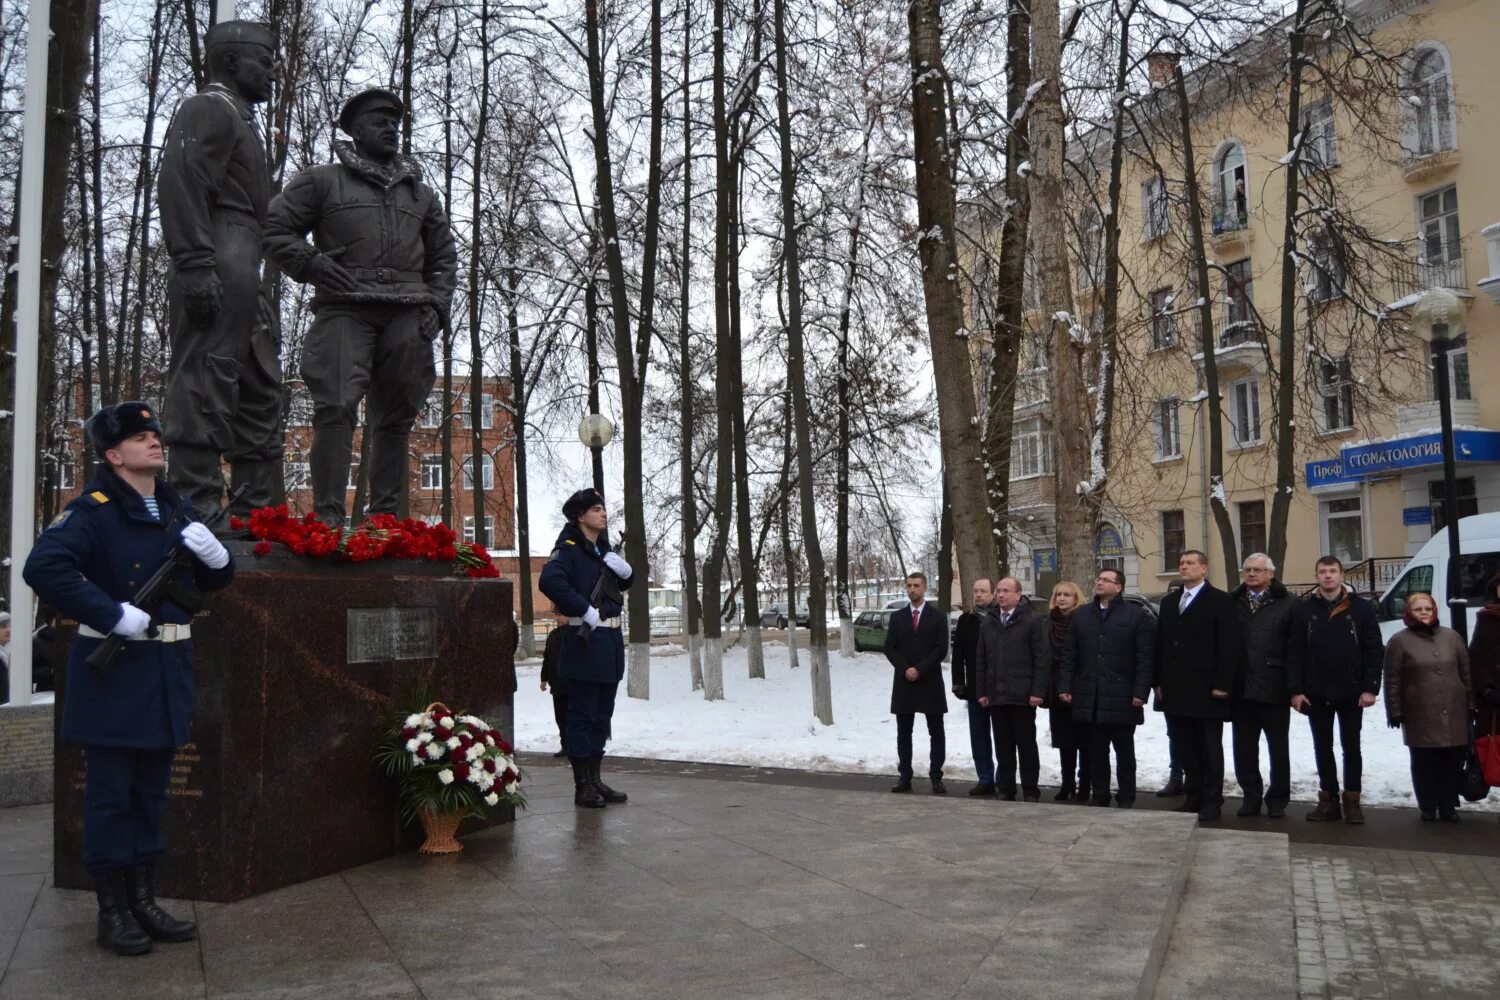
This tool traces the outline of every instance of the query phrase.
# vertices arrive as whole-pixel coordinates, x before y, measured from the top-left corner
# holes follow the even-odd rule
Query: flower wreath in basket
[[[521,789],[522,775],[513,757],[513,747],[487,721],[470,714],[456,713],[440,702],[432,702],[426,709],[386,725],[375,751],[376,762],[385,775],[399,782],[402,813],[409,819],[424,811],[487,817],[491,809],[503,806],[526,806]]]

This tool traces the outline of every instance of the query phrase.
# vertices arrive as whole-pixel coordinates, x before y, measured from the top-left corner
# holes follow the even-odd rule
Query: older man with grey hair
[[[1276,566],[1265,553],[1251,553],[1241,563],[1242,584],[1230,594],[1245,640],[1243,664],[1237,673],[1231,712],[1233,759],[1236,777],[1243,794],[1243,803],[1237,814],[1242,817],[1258,815],[1263,803],[1270,818],[1283,818],[1290,794],[1289,728],[1290,708],[1286,674],[1291,640],[1293,601],[1288,591],[1275,577]],[[1260,739],[1264,733],[1270,757],[1270,784],[1266,786],[1260,768]]]

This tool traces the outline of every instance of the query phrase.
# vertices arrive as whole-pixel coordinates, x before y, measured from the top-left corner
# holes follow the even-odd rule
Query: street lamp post
[[[1429,343],[1435,376],[1435,388],[1439,404],[1444,477],[1444,516],[1448,532],[1449,566],[1446,584],[1451,627],[1466,641],[1467,637],[1466,610],[1467,602],[1462,590],[1462,575],[1456,476],[1456,457],[1451,400],[1449,355],[1452,339],[1463,332],[1463,305],[1456,295],[1447,289],[1435,288],[1423,293],[1414,311],[1414,330],[1419,337]]]
[[[590,413],[580,423],[578,430],[579,441],[592,451],[593,486],[601,496],[604,492],[604,484],[602,450],[612,439],[614,427],[608,418],[599,413]]]

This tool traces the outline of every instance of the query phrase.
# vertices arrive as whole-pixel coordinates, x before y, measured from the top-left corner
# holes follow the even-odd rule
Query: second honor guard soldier
[[[574,493],[562,507],[567,521],[539,578],[539,588],[568,619],[559,659],[559,676],[569,684],[564,743],[575,776],[575,805],[593,808],[627,801],[627,796],[609,787],[601,779],[600,770],[618,685],[624,674],[624,647],[620,616],[624,608],[620,591],[632,584],[635,574],[627,562],[611,549],[606,535],[607,515],[603,496],[591,488]]]
[[[95,880],[99,907],[98,943],[120,955],[149,952],[153,941],[186,941],[196,937],[196,925],[168,915],[156,902],[154,864],[164,850],[162,824],[174,750],[189,741],[194,692],[191,622],[196,593],[227,587],[235,574],[231,554],[197,518],[194,508],[160,477],[164,462],[159,419],[145,402],[126,402],[99,410],[85,426],[99,462],[92,480],[40,536],[25,563],[24,578],[41,599],[80,624],[71,648],[60,733],[63,740],[84,746],[86,765],[83,865]],[[130,602],[179,541],[194,558],[182,563],[154,616]],[[107,669],[96,671],[84,661],[112,632],[129,640]]]

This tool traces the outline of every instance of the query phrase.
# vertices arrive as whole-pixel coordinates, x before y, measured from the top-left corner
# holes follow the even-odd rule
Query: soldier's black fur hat
[[[259,46],[274,51],[274,40],[270,26],[260,22],[233,20],[218,23],[209,28],[205,35],[205,49],[211,51],[219,46],[227,44],[239,44]]]
[[[354,95],[344,105],[339,114],[338,125],[346,134],[350,132],[355,119],[360,113],[377,108],[391,108],[399,118],[405,111],[404,104],[396,94],[383,88],[371,88]]]
[[[562,508],[563,515],[568,522],[573,522],[594,506],[606,504],[603,495],[593,488],[587,488],[576,492],[566,500]]]
[[[129,401],[102,408],[86,421],[85,429],[97,456],[102,460],[106,452],[128,438],[143,431],[154,431],[159,435],[163,432],[156,413],[150,405],[141,401]]]

